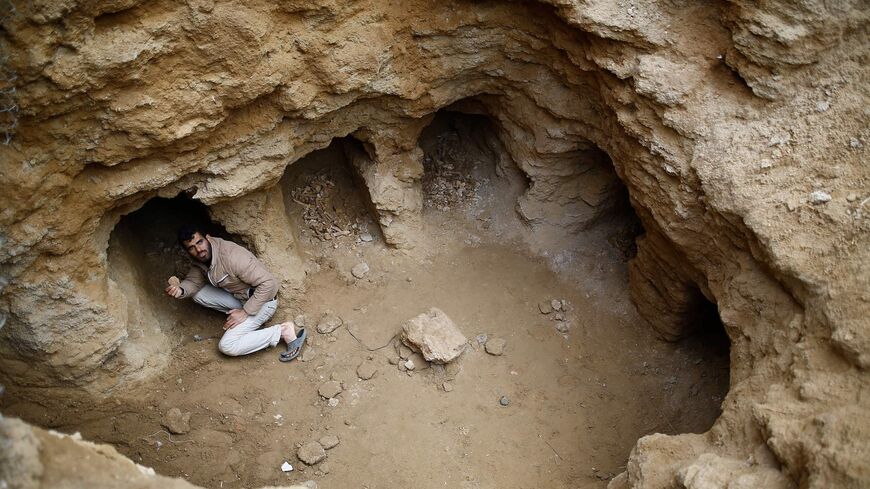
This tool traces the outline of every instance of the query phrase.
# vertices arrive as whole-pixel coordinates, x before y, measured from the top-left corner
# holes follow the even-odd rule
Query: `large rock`
[[[416,351],[420,352],[427,361],[441,364],[453,361],[463,352],[467,342],[466,338],[449,317],[440,309],[433,307],[429,311],[409,320],[403,325],[401,337],[403,343]]]

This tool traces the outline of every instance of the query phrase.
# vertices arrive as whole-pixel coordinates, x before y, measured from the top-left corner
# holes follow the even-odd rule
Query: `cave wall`
[[[561,181],[559,168],[593,145],[608,154],[645,228],[650,231],[632,268],[633,300],[657,330],[679,332],[681,314],[669,314],[689,303],[674,290],[697,290],[716,304],[732,343],[731,387],[716,425],[706,435],[651,436],[640,439],[615,487],[705,487],[722,482],[765,487],[860,487],[870,481],[866,459],[870,428],[850,421],[867,418],[870,357],[868,247],[866,144],[868,13],[861,2],[636,2],[629,6],[605,1],[524,3],[446,2],[272,2],[111,0],[88,2],[33,2],[4,8],[0,44],[17,111],[2,120],[11,142],[0,147],[0,226],[2,382],[21,388],[75,386],[100,394],[143,372],[117,354],[130,339],[127,300],[107,274],[106,247],[116,222],[151,198],[188,192],[212,208],[230,230],[252,238],[264,260],[286,271],[284,295],[300,282],[299,265],[283,232],[260,236],[259,226],[281,221],[277,183],[287,166],[338,137],[352,135],[364,143],[367,156],[356,161],[387,241],[398,247],[412,247],[420,221],[422,165],[417,137],[438,109],[469,98],[484,105],[512,159],[538,190]],[[533,205],[542,197],[533,190],[523,197]],[[242,219],[265,210],[262,220]]]

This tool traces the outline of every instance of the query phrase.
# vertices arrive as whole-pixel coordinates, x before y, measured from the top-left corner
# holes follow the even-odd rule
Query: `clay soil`
[[[357,225],[352,234],[321,242],[306,225],[301,204],[287,199],[309,267],[305,293],[283,301],[275,321],[304,314],[311,335],[303,358],[288,364],[278,362],[278,348],[239,358],[223,357],[217,350],[223,315],[193,307],[175,307],[178,323],[168,327],[175,342],[171,363],[162,376],[101,401],[71,397],[5,396],[3,413],[111,445],[138,463],[206,487],[225,488],[283,484],[313,479],[325,488],[444,487],[491,488],[600,487],[621,470],[636,439],[650,433],[704,432],[714,422],[728,385],[728,342],[713,320],[701,326],[699,334],[678,343],[660,342],[636,313],[628,297],[625,247],[616,246],[632,224],[619,215],[582,234],[560,238],[558,254],[517,219],[509,202],[517,190],[497,177],[491,167],[481,168],[471,197],[446,207],[442,201],[424,208],[425,231],[415,249],[405,253],[387,248],[369,218],[348,170],[336,164],[323,174],[327,153],[303,163],[282,181],[288,195],[320,174],[335,186],[333,209]],[[456,364],[447,368],[419,363],[413,373],[399,370],[395,336],[404,321],[434,306],[446,312],[469,339],[469,347]],[[341,440],[320,466],[306,467],[296,459],[297,446],[329,433]],[[189,434],[171,435],[160,424],[161,417],[173,406],[191,414]],[[175,263],[159,257],[165,243],[145,244],[152,252],[155,298]],[[565,299],[567,333],[556,330],[557,321],[539,311],[539,302]],[[327,310],[343,318],[344,325],[326,336],[312,328]],[[333,407],[318,394],[318,387],[328,380],[339,380],[344,386]],[[507,340],[503,356],[486,354],[479,335]],[[378,373],[370,380],[359,380],[356,367],[367,361],[376,364]],[[350,269],[363,260],[371,269],[363,279],[353,278]],[[286,460],[296,469],[286,474],[279,469]],[[373,234],[371,242],[358,239],[365,232]]]

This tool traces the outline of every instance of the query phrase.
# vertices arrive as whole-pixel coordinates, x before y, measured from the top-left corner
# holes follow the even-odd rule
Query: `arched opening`
[[[231,234],[219,223],[211,219],[207,206],[182,194],[173,198],[152,198],[137,210],[123,216],[110,234],[107,256],[109,277],[123,293],[128,303],[128,338],[121,351],[133,365],[145,365],[157,358],[167,359],[171,349],[186,337],[206,338],[215,335],[220,314],[203,308],[187,300],[175,300],[164,294],[168,278],[174,275],[183,278],[190,266],[190,258],[177,242],[177,230],[184,224],[196,225],[206,234],[245,243],[240,237]]]
[[[373,216],[374,212],[364,184],[350,163],[353,156],[365,153],[361,143],[352,137],[335,138],[328,147],[310,153],[288,167],[279,184],[283,191],[285,208],[298,242],[306,246],[328,244],[336,248],[362,242],[371,242],[379,237],[379,228]]]

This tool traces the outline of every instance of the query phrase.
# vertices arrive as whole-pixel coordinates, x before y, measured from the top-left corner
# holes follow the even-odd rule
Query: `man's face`
[[[198,232],[194,234],[193,238],[182,243],[187,252],[195,259],[203,263],[209,263],[211,259],[211,245],[209,241]]]

